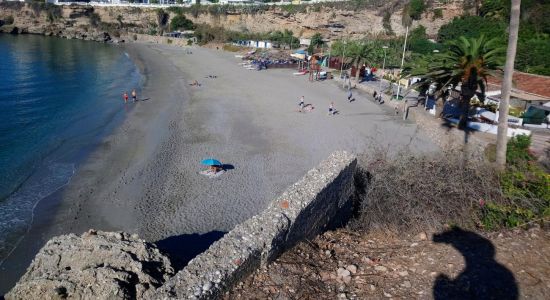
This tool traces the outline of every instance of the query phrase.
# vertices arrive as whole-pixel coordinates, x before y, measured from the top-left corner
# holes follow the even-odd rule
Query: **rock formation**
[[[160,286],[175,273],[167,257],[160,253],[156,247],[140,239],[135,235],[119,232],[105,232],[90,230],[79,237],[73,234],[65,235],[53,238],[38,253],[25,274],[11,291],[5,295],[6,299],[59,299],[63,298],[86,299],[128,299],[145,298],[144,294]]]
[[[183,11],[186,17],[196,24],[206,24],[223,28],[227,30],[263,33],[279,30],[292,30],[296,37],[308,38],[317,33],[321,33],[324,38],[336,39],[344,37],[349,38],[362,38],[366,36],[372,36],[389,34],[404,35],[406,28],[402,25],[403,3],[396,0],[382,4],[359,8],[349,6],[311,6],[291,12],[288,8],[275,6],[258,8],[257,12],[251,7],[205,6],[196,11],[189,9]],[[104,36],[106,32],[113,41],[124,41],[142,40],[142,35],[154,35],[162,31],[158,26],[158,10],[154,8],[123,7],[109,7],[74,5],[56,6],[40,3],[0,2],[0,22],[12,17],[15,23],[0,25],[0,32],[15,33],[28,33],[88,40],[105,41]],[[435,36],[440,27],[465,12],[461,1],[451,1],[428,9],[420,19],[412,21],[413,28],[419,25],[425,26],[428,36]],[[166,10],[171,18],[177,15],[172,11]],[[435,8],[441,12],[441,16],[435,17]]]

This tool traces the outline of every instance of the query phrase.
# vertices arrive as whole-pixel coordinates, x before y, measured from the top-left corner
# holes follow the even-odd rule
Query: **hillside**
[[[102,40],[104,31],[111,37],[124,36],[131,33],[156,35],[165,30],[170,30],[169,23],[178,13],[182,13],[196,24],[203,24],[222,27],[227,30],[256,33],[262,33],[279,30],[291,30],[296,37],[309,37],[318,32],[327,38],[338,38],[345,37],[358,38],[370,35],[384,35],[388,34],[403,35],[406,29],[402,24],[404,6],[402,1],[374,1],[345,2],[333,4],[239,7],[225,5],[215,6],[202,6],[183,9],[170,9],[166,11],[152,8],[118,7],[97,7],[73,5],[69,6],[56,6],[39,3],[0,2],[0,32],[44,34],[72,38]],[[441,26],[463,13],[462,1],[450,1],[450,3],[436,8],[428,7],[418,20],[412,20],[413,26],[424,25],[428,35],[435,36]]]

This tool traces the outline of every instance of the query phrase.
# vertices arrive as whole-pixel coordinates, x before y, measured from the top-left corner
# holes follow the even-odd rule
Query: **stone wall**
[[[184,299],[192,298],[203,299],[219,298],[227,289],[261,265],[271,261],[283,251],[293,246],[301,240],[310,239],[336,223],[342,222],[343,218],[335,216],[351,215],[351,205],[353,190],[353,180],[356,164],[356,157],[345,152],[335,152],[316,168],[312,169],[299,181],[293,185],[270,204],[266,210],[237,226],[203,253],[189,262],[188,266],[156,291],[151,297],[166,297]]]
[[[45,298],[120,299],[132,298],[145,299],[219,299],[227,289],[260,266],[273,260],[282,252],[305,239],[310,239],[329,228],[342,225],[351,216],[354,190],[353,179],[357,162],[355,155],[340,151],[333,154],[278,197],[262,212],[237,226],[203,253],[191,260],[185,268],[174,275],[169,262],[156,248],[133,236],[123,233],[107,233],[91,231],[79,237],[72,234],[54,238],[39,252],[27,272],[7,295],[7,299],[39,298],[42,294]]]

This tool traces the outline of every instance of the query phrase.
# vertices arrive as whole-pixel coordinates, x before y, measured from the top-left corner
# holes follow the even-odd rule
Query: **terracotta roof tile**
[[[544,99],[550,99],[550,76],[546,76],[530,74],[517,71],[515,71],[513,77],[513,89],[524,92],[537,95]],[[488,80],[489,84],[495,84],[500,86],[502,81],[500,78],[490,77]],[[488,90],[495,90],[496,88],[492,87]]]

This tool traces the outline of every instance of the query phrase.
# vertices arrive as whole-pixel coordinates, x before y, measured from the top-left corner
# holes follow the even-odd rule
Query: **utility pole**
[[[401,74],[403,70],[404,61],[405,57],[406,48],[408,35],[409,30],[409,26],[406,27],[406,32],[404,44],[402,58],[400,70],[399,77],[401,77]],[[398,86],[396,98],[398,101],[399,99],[401,87],[400,84],[400,78],[398,78]]]

